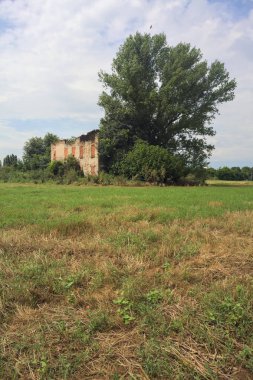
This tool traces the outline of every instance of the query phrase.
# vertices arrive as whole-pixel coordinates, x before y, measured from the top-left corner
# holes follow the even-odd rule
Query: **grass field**
[[[43,379],[50,380],[67,379],[71,380],[88,379],[183,379],[253,379],[253,187],[151,187],[83,187],[73,186],[0,184],[0,379]]]

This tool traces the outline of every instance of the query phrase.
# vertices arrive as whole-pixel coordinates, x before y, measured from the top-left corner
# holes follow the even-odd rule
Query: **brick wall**
[[[65,159],[70,155],[74,156],[79,162],[80,166],[86,176],[88,174],[93,175],[97,175],[99,171],[98,148],[98,131],[93,131],[85,135],[79,136],[74,143],[70,144],[67,143],[66,140],[61,140],[55,144],[51,144],[51,160],[59,160],[63,161]]]

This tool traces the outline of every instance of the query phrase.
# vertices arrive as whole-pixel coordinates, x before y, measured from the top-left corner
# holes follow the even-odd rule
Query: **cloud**
[[[241,1],[244,10],[237,19],[234,12],[240,1],[174,0],[96,0],[92,2],[85,0],[46,0],[42,1],[24,0],[1,0],[0,5],[0,119],[5,121],[0,126],[0,134],[5,127],[5,133],[1,135],[1,151],[12,153],[16,149],[21,149],[23,142],[22,138],[14,140],[10,147],[6,131],[9,127],[10,135],[15,131],[18,136],[27,119],[26,135],[32,132],[40,134],[43,119],[46,125],[56,125],[49,131],[61,135],[61,120],[69,120],[70,134],[80,134],[91,126],[98,125],[102,113],[97,105],[98,97],[102,89],[97,74],[100,69],[109,70],[112,60],[120,46],[128,35],[137,31],[149,32],[152,24],[152,33],[166,32],[168,44],[173,45],[181,41],[189,42],[193,45],[200,48],[205,59],[211,62],[217,58],[224,62],[232,77],[236,77],[238,84],[235,101],[222,107],[221,112],[214,124],[217,134],[215,140],[217,148],[212,161],[217,165],[221,162],[230,162],[234,152],[242,151],[246,162],[252,162],[252,156],[246,147],[248,142],[252,140],[252,116],[251,105],[253,101],[253,61],[252,57],[253,29],[253,3],[249,0]],[[238,127],[243,138],[238,141]],[[34,119],[34,130],[31,126]]]
[[[10,126],[8,122],[0,121],[0,150],[1,154],[0,156],[0,160],[2,160],[6,155],[14,153],[20,157],[22,156],[22,148],[26,140],[27,141],[31,136],[31,131],[25,132],[27,131],[20,131]]]

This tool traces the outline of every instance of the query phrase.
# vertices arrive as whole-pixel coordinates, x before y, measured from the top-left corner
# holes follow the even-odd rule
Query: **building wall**
[[[85,135],[79,136],[74,143],[70,144],[67,143],[66,140],[61,140],[55,144],[51,144],[51,161],[56,160],[62,161],[71,155],[75,157],[79,162],[82,170],[83,170],[84,174],[97,175],[99,171],[98,148],[98,131],[93,131]]]

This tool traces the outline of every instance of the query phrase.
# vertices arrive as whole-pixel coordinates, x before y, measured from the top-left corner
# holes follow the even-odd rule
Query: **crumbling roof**
[[[62,142],[64,142],[66,144],[71,145],[75,144],[75,141],[79,139],[81,143],[82,142],[89,141],[93,141],[95,140],[95,136],[99,133],[99,130],[97,129],[91,131],[86,134],[84,134],[72,141],[72,139],[61,139],[56,142],[56,143],[50,145],[57,145],[57,143]]]
[[[89,132],[86,134],[80,136],[79,139],[80,137],[80,142],[89,141],[94,140],[96,135],[99,131],[100,130],[96,129],[94,130],[93,130]]]

